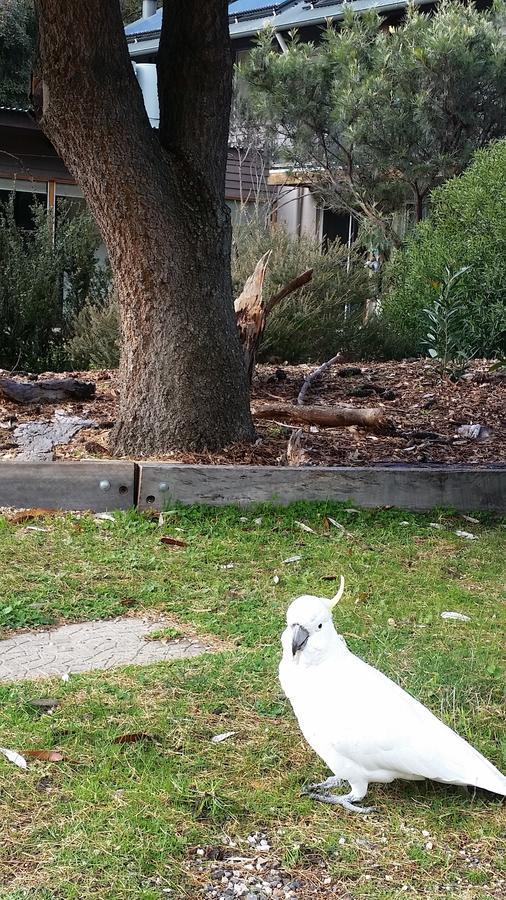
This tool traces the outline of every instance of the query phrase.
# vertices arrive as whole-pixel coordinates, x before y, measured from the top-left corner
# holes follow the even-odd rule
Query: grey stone
[[[185,639],[169,642],[144,640],[146,635],[163,627],[165,623],[139,618],[130,617],[110,620],[85,622],[80,625],[65,625],[56,629],[18,635],[0,642],[0,680],[9,682],[111,668],[131,664],[148,664],[153,662],[197,656],[211,649],[200,641]]]

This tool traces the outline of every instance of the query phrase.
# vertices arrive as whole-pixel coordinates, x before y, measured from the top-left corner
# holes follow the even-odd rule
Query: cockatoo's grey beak
[[[304,647],[309,637],[308,631],[303,627],[298,624],[294,624],[292,627],[292,652],[293,656],[300,650]]]

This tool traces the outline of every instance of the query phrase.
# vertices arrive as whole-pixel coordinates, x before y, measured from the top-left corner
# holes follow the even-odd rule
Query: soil
[[[344,405],[362,408],[382,407],[393,425],[384,434],[357,427],[325,428],[304,427],[301,440],[306,465],[447,464],[500,464],[505,462],[506,423],[505,418],[506,374],[503,370],[493,371],[491,361],[474,361],[459,380],[442,377],[434,364],[425,360],[334,365],[304,398],[307,405]],[[81,416],[96,422],[98,427],[81,430],[67,445],[55,447],[53,459],[110,458],[109,438],[115,415],[117,392],[115,372],[101,370],[83,373],[75,372],[64,374],[97,382],[96,397],[90,401],[22,405],[0,399],[0,458],[13,459],[20,453],[13,439],[14,428],[23,423],[50,420],[57,408],[72,416]],[[286,465],[286,448],[294,428],[278,421],[257,421],[258,439],[254,446],[234,445],[217,454],[172,453],[160,458],[172,462],[215,464]],[[255,376],[252,395],[252,408],[280,401],[295,403],[304,379],[317,366],[259,365]],[[463,436],[457,430],[464,425],[482,425],[481,440]],[[54,377],[56,373],[45,373],[38,378]]]

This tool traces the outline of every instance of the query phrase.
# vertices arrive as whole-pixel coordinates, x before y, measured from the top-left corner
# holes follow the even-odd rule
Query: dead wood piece
[[[75,400],[88,400],[94,398],[96,389],[95,382],[87,382],[72,378],[60,379],[49,379],[44,381],[28,382],[0,377],[0,395],[9,400],[19,403],[44,402],[51,402],[70,399]]]
[[[322,364],[305,378],[297,399],[297,405],[303,405],[305,397],[309,389],[313,386],[316,381],[320,379],[327,370],[340,358],[341,354],[337,353],[334,357]]]
[[[287,445],[286,456],[287,466],[298,466],[307,465],[309,458],[302,445],[303,432],[302,427],[293,431],[290,437]]]
[[[247,279],[242,292],[235,302],[236,319],[240,338],[244,350],[245,360],[249,381],[251,382],[255,365],[257,350],[265,328],[266,317],[263,299],[263,287],[266,269],[271,254],[269,250],[258,262],[252,275]]]
[[[257,352],[265,329],[267,317],[276,305],[288,296],[309,282],[312,278],[313,270],[308,270],[290,281],[277,293],[267,301],[264,300],[263,291],[266,270],[272,251],[268,251],[258,262],[253,273],[247,280],[240,296],[236,300],[234,306],[240,339],[243,346],[248,377],[251,384],[255,366]]]
[[[278,403],[258,408],[252,412],[256,419],[281,419],[299,425],[318,425],[322,427],[338,427],[355,425],[368,428],[382,430],[390,426],[383,409],[379,408],[362,409],[342,406],[327,407],[303,406],[296,406],[286,403]]]

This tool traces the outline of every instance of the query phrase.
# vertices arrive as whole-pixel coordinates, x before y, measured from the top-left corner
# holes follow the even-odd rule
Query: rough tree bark
[[[106,244],[119,296],[122,338],[119,415],[112,439],[117,453],[144,456],[173,448],[214,449],[253,438],[247,379],[234,316],[230,270],[231,224],[224,193],[232,72],[226,0],[172,0],[166,2],[159,54],[159,93],[161,118],[159,136],[150,126],[128,54],[118,0],[77,2],[66,0],[35,0],[39,23],[39,66],[43,84],[42,127],[80,184]]]

